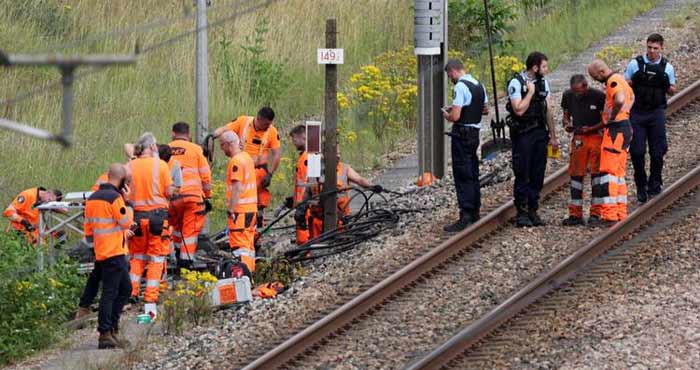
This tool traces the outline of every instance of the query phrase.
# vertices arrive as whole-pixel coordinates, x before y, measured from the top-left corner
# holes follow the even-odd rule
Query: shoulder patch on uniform
[[[510,85],[508,91],[509,89],[509,94],[513,94],[517,91],[516,90],[515,86]]]
[[[232,172],[237,172],[238,170],[238,166],[236,165],[234,165],[232,169]]]
[[[611,87],[613,88],[617,86],[617,82],[616,81],[612,81],[611,83]]]
[[[20,203],[24,203],[25,199],[24,196],[21,195],[17,197],[17,202]]]
[[[125,212],[127,212],[125,207],[121,207],[120,209],[120,213],[123,215],[127,213]]]

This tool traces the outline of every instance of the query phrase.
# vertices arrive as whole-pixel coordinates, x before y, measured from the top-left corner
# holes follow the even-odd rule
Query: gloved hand
[[[262,188],[266,188],[270,186],[272,177],[272,174],[268,172],[267,172],[265,176],[263,178],[261,182],[261,186]]]
[[[370,190],[376,193],[380,193],[384,191],[383,187],[380,185],[374,185],[370,187]]]
[[[24,218],[21,222],[21,223],[28,232],[33,232],[35,229],[33,225],[25,219]]]
[[[297,207],[295,211],[294,218],[299,229],[305,230],[309,228],[308,227],[306,217],[306,209],[303,207]]]
[[[292,210],[293,206],[294,201],[292,196],[285,198],[284,207]]]
[[[204,208],[205,206],[204,212],[205,214],[210,212],[213,210],[213,206],[210,199],[209,198],[205,198],[204,201]]]

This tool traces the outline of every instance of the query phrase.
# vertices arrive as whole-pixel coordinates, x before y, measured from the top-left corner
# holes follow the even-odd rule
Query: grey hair
[[[151,146],[156,144],[156,139],[154,135],[150,132],[146,132],[141,135],[134,147],[134,154],[138,156],[142,154],[145,149]]]
[[[235,146],[239,146],[240,144],[240,140],[238,136],[235,132],[231,131],[225,131],[221,136],[221,140],[227,142],[227,143],[231,143]]]

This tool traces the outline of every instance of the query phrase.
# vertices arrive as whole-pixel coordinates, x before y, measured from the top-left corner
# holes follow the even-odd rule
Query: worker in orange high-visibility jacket
[[[258,202],[258,225],[263,227],[263,210],[268,207],[271,201],[271,195],[268,189],[273,175],[278,168],[281,156],[280,139],[276,128],[272,126],[275,115],[274,111],[269,107],[262,107],[255,117],[247,116],[241,116],[226,125],[215,130],[214,136],[218,138],[226,131],[232,131],[236,133],[241,142],[242,149],[253,158],[255,167]]]
[[[606,86],[606,100],[602,118],[604,125],[604,129],[600,162],[600,177],[598,183],[593,186],[599,186],[600,193],[601,217],[604,222],[609,223],[624,220],[627,215],[627,188],[625,179],[627,158],[632,137],[632,130],[629,118],[631,108],[634,102],[634,93],[630,86],[621,74],[615,73],[601,60],[594,60],[588,67],[588,72],[592,77]]]
[[[134,235],[130,228],[133,223],[133,211],[127,207],[121,193],[120,186],[125,194],[129,193],[128,185],[124,185],[127,175],[124,165],[116,163],[109,166],[107,182],[101,184],[98,190],[91,195],[85,204],[84,219],[84,231],[86,242],[94,247],[95,257],[95,269],[100,271],[99,277],[102,284],[102,294],[99,305],[98,326],[99,337],[98,348],[106,348],[125,347],[125,342],[117,336],[119,328],[119,320],[124,306],[130,297],[132,289],[129,276],[129,265],[127,259],[128,249],[126,243],[127,238]]]
[[[16,196],[10,205],[4,210],[3,215],[9,219],[11,227],[17,232],[26,236],[27,240],[31,243],[37,243],[39,235],[39,210],[35,207],[41,204],[62,199],[62,193],[58,190],[48,190],[42,187],[37,187],[24,190]]]
[[[226,202],[228,217],[229,243],[235,256],[238,256],[247,268],[246,274],[251,276],[255,269],[255,249],[254,244],[257,207],[257,191],[253,158],[240,148],[240,138],[232,131],[227,131],[220,136],[220,147],[227,157],[231,158],[228,164],[226,172]]]
[[[287,204],[290,208],[299,206],[299,204],[303,202],[305,191],[308,186],[307,171],[307,153],[305,149],[306,143],[306,129],[304,125],[296,125],[290,132],[290,136],[293,144],[300,154],[296,164],[294,190],[292,201]],[[309,239],[309,232],[308,227],[302,228],[300,224],[297,221],[296,230],[296,243],[299,245],[306,243]]]
[[[168,145],[173,149],[169,164],[176,162],[181,166],[183,182],[178,194],[171,199],[170,210],[170,220],[173,228],[172,237],[172,243],[175,249],[179,251],[178,259],[181,267],[189,268],[197,249],[197,239],[205,223],[207,211],[211,209],[211,173],[210,166],[200,146],[190,141],[190,129],[188,123],[178,122],[172,126],[172,140]]]
[[[337,205],[338,227],[342,227],[343,218],[351,215],[349,190],[351,184],[355,184],[365,188],[370,189],[375,192],[382,192],[383,188],[379,185],[372,185],[371,182],[360,175],[349,165],[340,161],[340,151],[338,147],[337,162],[337,188],[338,190],[336,203]],[[323,184],[315,183],[312,182],[305,192],[304,200],[308,202],[308,210],[305,212],[306,216],[306,225],[309,231],[309,238],[313,239],[319,236],[323,231],[323,209],[321,204],[320,195],[323,190]],[[302,215],[301,209],[297,208],[295,219],[300,223]],[[302,220],[302,227],[304,223]]]
[[[569,204],[569,217],[563,221],[563,225],[568,226],[583,225],[584,178],[589,171],[591,175],[591,198],[590,219],[594,222],[599,221],[601,214],[600,196],[597,192],[600,187],[593,185],[601,180],[599,170],[602,139],[602,114],[605,104],[606,95],[602,91],[589,87],[585,76],[578,74],[571,76],[570,89],[565,91],[562,98],[561,105],[563,112],[563,121],[565,130],[573,134],[570,147],[570,159],[569,163],[570,187],[571,196]]]
[[[144,271],[147,267],[146,284],[143,300],[147,303],[157,303],[161,278],[169,248],[168,198],[174,194],[175,190],[168,166],[165,162],[159,159],[155,137],[150,133],[145,133],[141,137],[135,147],[135,153],[138,157],[127,164],[132,178],[132,188],[129,196],[129,200],[134,210],[134,221],[137,225],[136,232],[129,245],[130,255],[130,274],[132,286],[132,298],[138,297],[140,286],[140,281]]]

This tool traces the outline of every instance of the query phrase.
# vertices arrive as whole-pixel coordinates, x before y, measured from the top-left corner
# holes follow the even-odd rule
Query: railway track
[[[514,204],[510,201],[491,212],[484,218],[461,233],[452,237],[383,280],[371,286],[361,294],[335,309],[322,318],[260,356],[248,364],[244,369],[263,369],[283,367],[309,367],[315,359],[315,351],[319,351],[325,346],[331,346],[331,351],[343,348],[343,342],[338,340],[344,333],[349,335],[359,323],[366,322],[371,326],[371,317],[384,315],[388,318],[395,313],[400,313],[398,307],[417,303],[410,296],[411,291],[427,293],[436,288],[428,285],[431,279],[440,281],[442,270],[460,269],[452,266],[461,266],[478,263],[478,257],[466,252],[480,249],[486,240],[494,239],[494,232],[504,227],[515,214]],[[625,222],[607,231],[606,235],[612,232],[618,239],[629,233],[629,227],[635,228],[648,219],[637,221],[639,214],[658,213],[660,207],[665,207],[687,192],[688,186],[693,187],[697,185],[690,180],[685,180],[689,185],[670,188],[660,197],[642,207]],[[700,95],[700,80],[671,99],[667,112],[671,115],[683,109]],[[567,168],[562,168],[547,178],[543,192],[543,196],[566,198],[561,189],[568,181]],[[434,336],[444,338],[446,327],[436,331]],[[499,293],[490,298],[492,307],[499,300]],[[464,352],[464,348],[452,350],[456,355]],[[543,285],[552,289],[545,278]],[[415,358],[419,353],[409,354],[409,358]],[[581,237],[586,241],[593,233]],[[700,180],[700,170],[695,170],[696,175]],[[506,300],[499,308],[511,300]],[[442,348],[439,353],[443,353],[446,348]],[[414,366],[422,364],[420,360]]]

